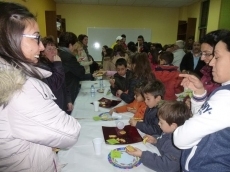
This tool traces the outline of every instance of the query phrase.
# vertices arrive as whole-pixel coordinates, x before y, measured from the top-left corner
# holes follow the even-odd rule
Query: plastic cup
[[[95,153],[97,155],[101,155],[101,151],[103,139],[101,138],[95,138],[94,137],[93,142]]]
[[[94,101],[94,109],[95,111],[99,111],[99,101]]]
[[[104,88],[104,95],[106,96],[109,90],[109,88]]]
[[[122,130],[124,127],[125,126],[123,122],[121,121],[116,121],[116,125],[118,129]]]

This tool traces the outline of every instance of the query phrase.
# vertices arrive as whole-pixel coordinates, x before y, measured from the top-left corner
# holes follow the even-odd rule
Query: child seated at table
[[[134,115],[133,117],[136,119],[142,120],[144,116],[144,112],[145,112],[147,106],[146,105],[144,101],[144,96],[142,92],[142,87],[145,85],[141,83],[137,85],[136,86],[134,90],[135,96],[135,100],[131,103],[118,107],[115,108],[110,110],[110,114],[112,114],[114,112],[118,113],[129,112],[133,113]]]
[[[156,80],[148,83],[142,90],[144,94],[145,102],[147,106],[144,116],[144,118],[143,122],[141,121],[139,121],[133,118],[130,119],[129,122],[131,126],[134,126],[142,132],[150,135],[159,136],[161,135],[162,131],[159,126],[158,123],[157,113],[158,111],[158,105],[162,100],[163,96],[165,92],[164,86],[160,81]]]
[[[111,92],[114,96],[118,96],[116,94],[117,90],[121,90],[125,92],[129,91],[128,90],[129,83],[131,79],[132,75],[131,71],[127,69],[127,61],[123,58],[121,58],[117,60],[115,64],[117,72],[113,76],[109,81],[111,85],[110,87],[111,91]]]
[[[180,150],[174,146],[172,139],[172,135],[175,129],[179,126],[183,125],[185,121],[191,117],[191,112],[185,104],[184,102],[174,101],[169,102],[168,100],[168,102],[164,102],[159,109],[158,113],[159,121],[160,128],[162,129],[163,133],[160,137],[156,138],[149,135],[144,136],[144,140],[147,139],[146,142],[150,143],[156,146],[158,149],[161,155],[156,155],[158,154],[148,151],[142,151],[138,148],[134,148],[134,151],[131,152],[127,150],[127,153],[134,156],[140,157],[141,162],[146,166],[149,168],[158,172],[179,172],[180,170],[180,164],[181,150]]]

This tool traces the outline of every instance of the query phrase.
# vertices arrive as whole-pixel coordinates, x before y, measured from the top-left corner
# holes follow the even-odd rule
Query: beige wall
[[[212,30],[217,30],[219,27],[219,20],[220,16],[221,2],[223,0],[210,0],[209,12],[208,21],[207,28],[207,32],[214,31]]]
[[[179,20],[186,20],[186,22],[188,18],[197,18],[196,27],[196,31],[194,37],[195,35],[195,40],[198,40],[199,36],[199,29],[200,15],[201,2],[197,2],[191,5],[182,7],[179,9],[180,13]]]
[[[7,2],[10,2],[19,3],[27,7],[31,12],[37,16],[37,21],[39,25],[41,35],[44,36],[46,36],[46,30],[45,15],[45,11],[56,11],[56,3],[52,0],[28,0],[24,1],[20,0],[7,0]]]
[[[188,16],[192,18],[197,18],[196,27],[196,31],[194,37],[195,35],[195,40],[198,40],[199,36],[199,30],[200,16],[201,2],[196,2],[198,3],[195,3],[189,6],[188,9]]]
[[[118,28],[150,28],[152,31],[152,42],[161,42],[162,44],[171,43],[175,42],[176,38],[179,13],[179,8],[165,8],[143,7],[112,6],[92,5],[85,5],[63,4],[57,4],[57,13],[66,19],[66,27],[67,31],[71,31],[78,35],[82,33],[87,34],[87,27],[95,27]]]

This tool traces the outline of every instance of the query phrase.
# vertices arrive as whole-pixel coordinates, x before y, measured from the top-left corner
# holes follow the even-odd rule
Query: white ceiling
[[[67,3],[70,4],[78,4],[97,5],[104,5],[121,6],[143,6],[160,7],[164,7],[175,8],[190,5],[196,2],[201,1],[199,0],[54,0],[56,3],[61,4]]]

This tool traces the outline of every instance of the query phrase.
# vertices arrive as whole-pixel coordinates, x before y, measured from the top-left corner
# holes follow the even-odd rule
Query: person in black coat
[[[72,104],[70,92],[66,89],[65,82],[65,74],[60,57],[57,54],[57,49],[56,44],[53,37],[49,36],[47,37],[42,38],[42,42],[45,48],[44,51],[41,52],[38,64],[37,65],[38,67],[46,70],[52,72],[52,76],[43,79],[43,80],[50,88],[54,94],[56,98],[55,100],[54,100],[59,107],[63,110],[69,113],[71,112],[73,108],[73,104]]]
[[[200,48],[200,43],[198,42],[194,42],[193,44],[193,48],[191,52],[186,53],[183,58],[180,65],[180,71],[183,72],[189,72],[194,73],[201,78],[202,77],[202,73],[200,71],[203,66],[205,66],[205,61],[204,63],[201,59]]]
[[[82,80],[85,73],[85,71],[84,67],[80,65],[73,53],[74,49],[73,50],[73,45],[78,41],[77,37],[74,33],[70,32],[63,32],[61,35],[60,34],[58,46],[59,45],[58,51],[59,55],[61,58],[65,73],[65,80],[67,88],[70,91],[71,95],[71,99],[74,104],[74,102],[79,92],[80,86],[80,81]]]

